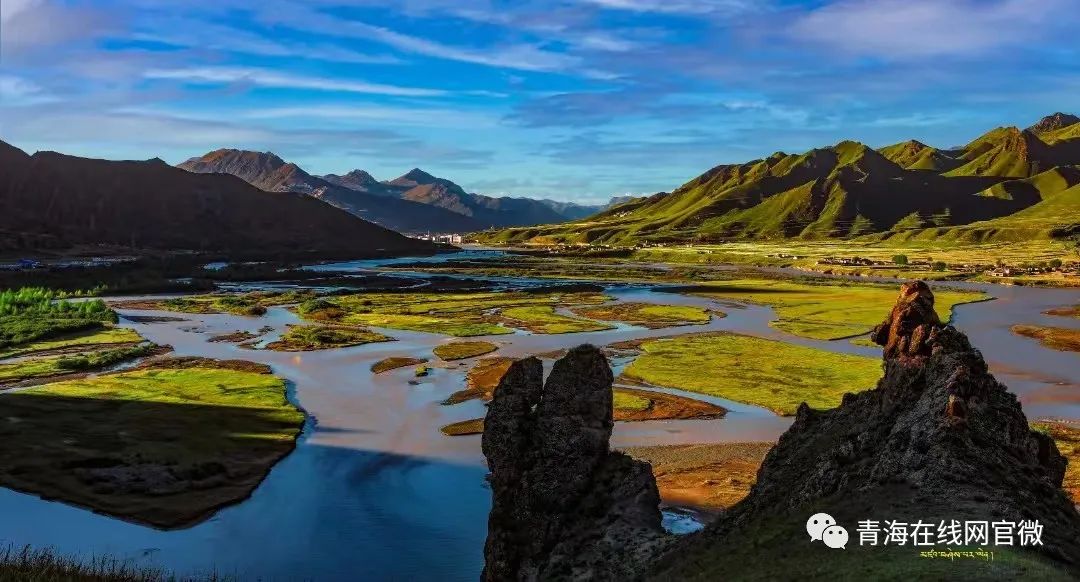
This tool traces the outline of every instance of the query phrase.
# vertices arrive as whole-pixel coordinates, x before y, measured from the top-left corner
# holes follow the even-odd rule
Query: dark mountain
[[[377,190],[385,190],[382,184],[367,172],[362,170],[354,170],[342,176],[331,174],[325,175],[321,177],[332,184],[363,192]]]
[[[609,208],[623,204],[629,202],[641,199],[645,197],[641,196],[623,195],[625,196],[614,196],[610,198],[608,202],[603,208]]]
[[[355,170],[343,176],[329,175],[322,177],[327,181],[339,186],[382,196],[395,197],[440,208],[469,218],[488,227],[521,226],[565,221],[585,217],[600,209],[596,206],[585,206],[572,203],[527,198],[495,197],[466,192],[461,186],[447,179],[436,177],[418,168],[414,168],[405,174],[392,180],[380,182],[363,170]]]
[[[227,173],[237,176],[262,189],[274,192],[296,192],[310,195],[369,220],[402,232],[466,232],[489,228],[554,223],[583,217],[594,212],[595,208],[524,198],[492,197],[469,193],[452,181],[415,169],[394,180],[380,182],[364,170],[354,170],[342,175],[315,176],[269,152],[263,153],[231,149],[220,149],[182,163],[179,167],[197,173]]]
[[[565,202],[546,199],[539,199],[536,201],[549,207],[567,220],[574,220],[586,217],[602,210],[611,204],[605,204],[588,205],[571,202]]]
[[[74,157],[52,152],[39,152],[31,156],[0,141],[0,163],[4,171],[0,183],[0,240],[4,249],[35,250],[45,247],[60,248],[76,245],[102,245],[141,250],[184,250],[228,253],[234,256],[296,256],[303,255],[355,257],[389,253],[426,252],[435,249],[430,243],[407,238],[303,195],[292,193],[268,193],[233,176],[195,174],[171,166],[159,159],[144,161],[111,161]],[[251,173],[261,168],[278,167],[268,173],[269,179],[282,179],[290,170],[273,159],[251,157],[236,161],[235,171]]]
[[[428,205],[342,186],[309,174],[294,164],[286,162],[274,154],[230,149],[221,149],[183,163],[178,166],[191,172],[232,174],[266,191],[302,193],[317,198],[360,217],[401,232],[454,231],[469,231],[485,226],[466,216]]]
[[[1058,112],[1043,118],[1031,126],[1026,129],[1038,135],[1040,135],[1080,123],[1080,118],[1075,115]]]
[[[1046,192],[1055,192],[1071,186],[1072,167],[1080,164],[1080,124],[1063,125],[1071,119],[1062,113],[1036,124],[1047,128],[1040,133],[1003,126],[984,134],[963,147],[947,151],[913,140],[875,150],[851,140],[797,155],[778,152],[766,158],[743,163],[718,165],[670,193],[636,200],[607,209],[579,221],[481,235],[479,239],[520,244],[536,237],[546,242],[592,242],[621,245],[642,242],[717,241],[739,239],[886,237],[935,237],[959,233],[973,240],[1027,238],[1034,234],[1029,223],[1013,229],[1006,218],[1042,201]],[[1075,221],[1077,211],[1060,216],[1059,223],[1034,235],[1047,239],[1071,231],[1064,222]],[[993,227],[946,232],[951,227],[984,223],[993,220]]]

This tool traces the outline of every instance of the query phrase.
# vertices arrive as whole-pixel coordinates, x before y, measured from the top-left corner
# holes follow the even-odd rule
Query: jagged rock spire
[[[542,364],[534,357],[515,362],[497,386],[485,420],[482,448],[488,461],[493,498],[485,556],[484,581],[571,579],[606,580],[624,579],[640,573],[670,538],[662,531],[658,491],[649,465],[608,449],[612,428],[612,372],[604,355],[594,346],[579,346],[556,363],[545,386],[542,381]]]

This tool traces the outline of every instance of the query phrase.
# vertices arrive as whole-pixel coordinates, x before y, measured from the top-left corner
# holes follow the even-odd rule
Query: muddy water
[[[183,315],[185,322],[125,323],[154,342],[174,345],[177,354],[251,360],[266,363],[289,382],[290,397],[312,416],[296,451],[278,464],[248,501],[223,510],[207,522],[183,530],[163,532],[8,490],[0,490],[0,540],[90,555],[108,554],[191,574],[212,570],[244,579],[318,580],[427,579],[436,571],[442,580],[475,580],[480,572],[489,500],[478,436],[445,438],[437,429],[447,423],[483,416],[484,406],[479,401],[444,407],[440,402],[463,385],[466,365],[439,362],[428,377],[416,378],[410,367],[375,376],[368,370],[372,363],[388,356],[431,357],[431,348],[451,338],[427,333],[383,330],[398,341],[292,355],[206,341],[215,334],[274,327],[263,339],[273,339],[297,318],[285,308],[273,308],[261,319],[224,315]],[[1076,355],[1054,352],[1008,333],[1008,325],[1019,322],[1076,325],[1067,319],[1037,315],[1044,309],[1074,302],[1077,294],[1015,288],[994,288],[995,302],[958,307],[955,321],[987,355],[1007,383],[1029,400],[1024,406],[1047,415],[1080,417],[1076,401],[1045,400],[1055,386],[1074,399],[1080,374]],[[825,342],[794,338],[767,325],[775,317],[771,309],[661,293],[644,286],[616,286],[606,292],[620,300],[695,305],[722,310],[727,316],[704,325],[654,331],[625,325],[608,331],[563,335],[516,334],[486,338],[500,345],[499,355],[520,356],[560,349],[588,342],[597,344],[695,331],[729,330],[846,352],[876,355],[878,351],[844,342]],[[780,435],[791,422],[755,407],[664,388],[667,393],[704,399],[732,410],[724,419],[618,423],[614,438],[615,446],[768,440]],[[353,263],[355,270],[370,268],[371,264]],[[616,372],[627,360],[615,360]]]

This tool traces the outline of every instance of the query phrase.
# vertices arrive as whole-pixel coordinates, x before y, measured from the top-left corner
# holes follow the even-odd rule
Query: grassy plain
[[[114,349],[106,349],[77,354],[23,359],[10,363],[0,362],[0,385],[33,379],[44,378],[86,371],[100,370],[121,362],[149,355],[157,347],[150,344],[139,345]]]
[[[371,365],[371,371],[376,374],[405,367],[414,366],[426,363],[428,360],[423,358],[401,357],[394,356],[380,360]]]
[[[709,311],[700,307],[690,306],[666,305],[632,302],[573,308],[574,313],[589,318],[605,321],[615,321],[654,329],[674,326],[707,324],[711,318]]]
[[[219,293],[185,296],[169,299],[132,300],[114,302],[115,306],[120,308],[169,311],[198,314],[229,314],[254,317],[263,315],[268,307],[299,303],[313,299],[316,294],[311,290],[292,290],[288,291],[256,291],[245,293]]]
[[[135,331],[129,328],[102,327],[74,333],[52,339],[29,342],[4,350],[0,350],[0,359],[16,357],[45,352],[75,351],[118,344],[136,343],[144,340]]]
[[[0,416],[9,420],[0,424],[0,485],[83,506],[111,515],[166,528],[188,525],[208,517],[218,507],[246,498],[275,462],[292,450],[305,416],[285,398],[285,382],[271,375],[265,366],[198,361],[176,368],[161,366],[56,383],[0,396]]]
[[[333,321],[340,324],[372,326],[442,334],[463,337],[514,333],[509,324],[541,330],[558,330],[571,325],[580,326],[587,324],[558,316],[552,309],[562,306],[598,303],[607,299],[599,293],[579,293],[475,292],[470,293],[362,293],[321,299],[315,307],[302,306],[298,311],[303,318],[321,321]],[[547,331],[544,333],[562,333],[557,331]],[[511,310],[512,316],[505,314]]]
[[[556,313],[554,307],[540,305],[534,306],[514,307],[502,310],[501,314],[508,325],[540,334],[556,334],[598,331],[612,329],[614,326],[586,319],[572,317]]]
[[[290,325],[287,331],[277,340],[266,345],[266,349],[285,352],[308,351],[347,347],[379,342],[393,341],[393,338],[366,329],[351,327],[315,325]]]
[[[883,320],[895,302],[898,290],[896,285],[876,285],[857,283],[813,283],[785,280],[752,280],[742,279],[705,284],[693,288],[693,294],[715,299],[731,299],[767,305],[774,308],[779,318],[772,326],[795,335],[816,339],[829,340],[850,337],[866,333]],[[949,321],[953,305],[987,299],[986,295],[977,292],[937,290],[935,294],[935,308],[943,321]]]
[[[433,351],[436,356],[445,361],[464,359],[480,356],[498,350],[498,346],[490,342],[480,341],[466,341],[464,342],[455,342],[443,344],[435,347]]]
[[[880,359],[838,353],[730,333],[716,333],[645,341],[640,347],[643,353],[627,366],[623,373],[624,379],[721,397],[730,400],[764,407],[781,415],[792,415],[804,400],[813,408],[823,409],[838,406],[845,392],[857,392],[874,387],[881,374]]]

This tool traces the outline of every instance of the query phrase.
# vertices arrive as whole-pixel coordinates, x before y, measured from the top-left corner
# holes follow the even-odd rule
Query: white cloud
[[[37,48],[60,44],[71,40],[90,37],[109,28],[113,25],[94,9],[68,5],[54,0],[1,0],[0,5],[0,54],[10,56],[29,51]]]
[[[0,23],[6,24],[16,15],[42,3],[42,0],[5,0],[0,3]]]
[[[447,95],[447,91],[434,89],[407,87],[328,78],[301,76],[261,69],[237,67],[193,67],[173,69],[152,69],[143,73],[145,78],[221,84],[245,83],[265,87],[315,90],[416,97],[436,96]]]
[[[937,56],[968,56],[1029,41],[1039,42],[1043,26],[1066,8],[1069,0],[999,0],[989,1],[961,0],[955,1],[927,0],[844,0],[820,8],[795,21],[790,30],[792,37],[858,56],[872,56],[891,60]]]

